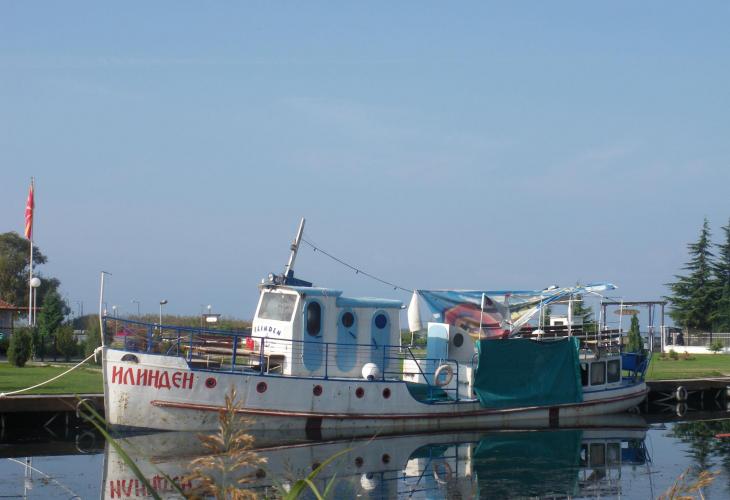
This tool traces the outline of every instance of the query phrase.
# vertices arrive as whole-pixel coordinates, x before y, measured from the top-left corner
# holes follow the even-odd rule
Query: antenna
[[[298,232],[294,242],[290,248],[292,252],[290,257],[289,262],[286,267],[284,275],[285,279],[288,278],[293,277],[293,268],[297,253],[301,240],[306,219],[302,218]]]

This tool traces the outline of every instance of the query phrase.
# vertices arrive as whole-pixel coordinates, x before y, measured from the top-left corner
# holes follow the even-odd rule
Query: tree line
[[[665,285],[670,289],[670,295],[662,297],[670,303],[669,314],[677,326],[683,327],[687,333],[694,332],[730,332],[730,219],[726,226],[721,227],[722,233],[720,243],[712,243],[708,220],[705,218],[698,242],[687,244],[690,259],[682,269],[687,271],[686,275],[675,275],[676,281]]]

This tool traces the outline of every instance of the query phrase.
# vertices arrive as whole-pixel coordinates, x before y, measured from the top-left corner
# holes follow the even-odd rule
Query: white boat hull
[[[254,431],[304,429],[313,436],[325,429],[341,435],[351,435],[354,429],[372,429],[384,432],[426,432],[438,430],[518,426],[525,421],[544,421],[552,425],[582,425],[584,419],[598,415],[624,412],[638,405],[646,396],[648,389],[643,381],[608,390],[586,392],[582,403],[553,406],[487,409],[476,400],[463,400],[458,402],[424,403],[413,398],[404,382],[384,380],[303,378],[190,369],[184,358],[140,353],[133,353],[139,362],[121,361],[124,351],[106,348],[104,353],[106,420],[117,429],[152,429],[176,431],[203,431],[217,429],[218,413],[232,385],[241,401],[240,413],[252,417]]]

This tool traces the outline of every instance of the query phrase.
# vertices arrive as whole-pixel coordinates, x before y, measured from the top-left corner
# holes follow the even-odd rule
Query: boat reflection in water
[[[536,497],[547,498],[616,496],[621,493],[621,468],[651,463],[644,442],[648,427],[642,417],[630,413],[596,418],[590,424],[579,427],[520,429],[499,429],[361,438],[323,437],[320,441],[307,441],[306,437],[276,432],[256,435],[256,444],[260,457],[266,459],[265,469],[252,468],[239,473],[252,473],[251,488],[271,497],[273,484],[270,473],[287,489],[299,478],[305,477],[330,457],[349,447],[354,449],[328,463],[313,481],[322,493],[334,476],[329,498],[509,498]],[[165,498],[179,498],[178,494],[155,466],[189,490],[192,482],[183,479],[189,462],[205,452],[195,434],[190,432],[168,432],[128,437],[125,447],[152,486]],[[126,466],[113,447],[107,444],[102,499],[142,498],[152,496]],[[130,449],[129,443],[153,460],[154,466]],[[301,498],[315,498],[310,490]]]

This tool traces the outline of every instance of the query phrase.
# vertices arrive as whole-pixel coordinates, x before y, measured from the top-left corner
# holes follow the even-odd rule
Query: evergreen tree
[[[722,228],[725,237],[724,243],[715,245],[718,249],[717,261],[715,262],[714,271],[716,279],[717,293],[719,297],[715,305],[711,318],[714,330],[720,332],[730,332],[730,221],[728,221],[728,225]]]
[[[716,307],[711,317],[715,331],[720,332],[730,332],[730,285],[726,284],[723,289],[721,297],[716,303]]]
[[[56,293],[50,293],[45,296],[39,318],[41,333],[44,337],[54,336],[56,331],[63,322],[62,302],[60,296]]]
[[[76,353],[78,346],[78,344],[73,335],[73,328],[69,323],[58,328],[56,336],[57,336],[57,347],[58,349],[64,357],[66,362],[69,362]]]
[[[705,218],[699,241],[687,245],[691,259],[683,269],[690,271],[689,276],[674,275],[678,282],[665,284],[673,295],[662,297],[669,302],[671,307],[669,314],[676,324],[690,330],[705,332],[711,331],[712,325],[711,316],[715,308],[718,295],[716,282],[711,275],[715,264],[711,250],[710,235],[707,218]]]
[[[627,351],[634,351],[639,350],[644,348],[644,344],[640,334],[640,327],[638,318],[636,314],[632,314],[631,322],[628,334],[628,340]]]

